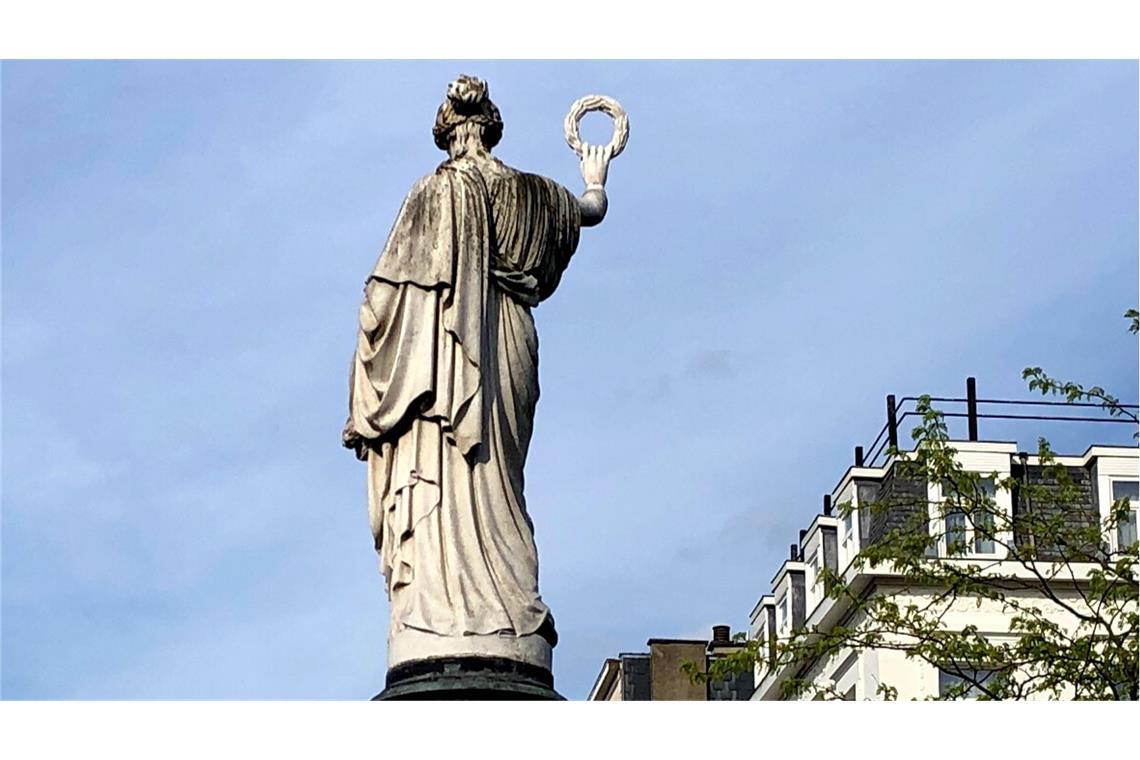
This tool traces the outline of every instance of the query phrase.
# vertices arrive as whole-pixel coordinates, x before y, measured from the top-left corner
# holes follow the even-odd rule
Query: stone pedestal
[[[500,657],[463,656],[459,657],[441,657],[404,662],[389,669],[386,680],[386,688],[374,700],[563,700],[553,689],[553,676],[548,668]]]
[[[409,663],[446,658],[456,659],[479,658],[510,660],[537,667],[549,672],[552,664],[552,651],[556,638],[551,624],[536,633],[522,636],[502,634],[444,636],[409,628],[402,628],[389,634],[388,641],[388,666],[390,671]]]
[[[563,700],[553,689],[552,651],[558,640],[552,618],[548,618],[536,633],[520,636],[505,634],[443,636],[405,627],[390,631],[388,639],[388,670],[385,689],[373,699],[383,700]]]

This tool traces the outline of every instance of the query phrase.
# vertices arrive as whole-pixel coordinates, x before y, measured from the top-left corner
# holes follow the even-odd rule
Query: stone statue
[[[608,210],[605,186],[609,161],[622,148],[629,129],[617,104],[596,95],[575,104],[580,110],[604,109],[620,115],[619,141],[604,147],[576,144],[576,118],[566,137],[580,154],[585,192],[579,197],[552,180],[508,167],[490,153],[503,134],[503,122],[483,80],[463,75],[450,84],[433,126],[434,143],[449,156],[436,170],[416,183],[403,203],[386,244],[365,285],[343,443],[366,462],[371,526],[390,601],[388,691],[426,677],[437,687],[445,672],[519,673],[550,688],[551,650],[557,640],[553,616],[539,594],[536,546],[524,496],[524,469],[538,397],[537,341],[532,308],[552,295],[578,243],[580,228],[600,224]]]

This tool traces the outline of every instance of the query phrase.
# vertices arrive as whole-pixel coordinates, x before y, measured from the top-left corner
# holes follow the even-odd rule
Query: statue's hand
[[[580,169],[582,177],[588,190],[604,188],[608,172],[608,165],[612,157],[612,151],[609,145],[605,146],[587,145],[583,146]]]

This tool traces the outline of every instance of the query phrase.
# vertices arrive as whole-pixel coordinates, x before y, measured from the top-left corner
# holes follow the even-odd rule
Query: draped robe
[[[350,385],[348,430],[365,440],[371,525],[391,604],[391,636],[406,628],[447,636],[481,634],[542,635],[554,641],[553,620],[538,591],[538,564],[532,525],[525,505],[523,473],[538,395],[537,340],[531,308],[552,294],[578,243],[580,219],[576,197],[553,180],[513,170],[497,161],[450,160],[415,185],[400,211],[381,256],[366,283]]]

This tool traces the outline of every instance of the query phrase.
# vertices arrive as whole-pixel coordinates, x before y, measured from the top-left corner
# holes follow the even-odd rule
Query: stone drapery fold
[[[459,161],[446,163],[414,186],[400,211],[381,256],[367,281],[351,378],[348,428],[367,442],[370,518],[391,602],[393,631],[408,627],[443,635],[506,633],[522,636],[536,632],[551,615],[538,593],[538,565],[531,524],[523,495],[523,472],[538,394],[536,335],[530,309],[553,292],[577,244],[580,221],[575,197],[555,182],[492,162]]]

